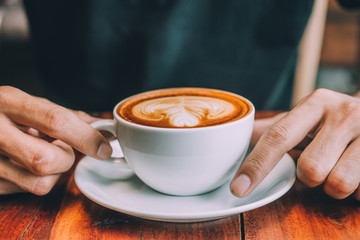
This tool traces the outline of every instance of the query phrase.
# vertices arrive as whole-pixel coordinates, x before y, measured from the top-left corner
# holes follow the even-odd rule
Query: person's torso
[[[32,26],[33,34],[38,53],[38,59],[49,91],[56,102],[70,107],[88,110],[108,110],[123,98],[138,92],[153,89],[172,87],[204,87],[228,90],[242,95],[253,101],[257,109],[288,109],[292,86],[292,75],[296,61],[296,50],[312,8],[313,0],[263,0],[259,1],[247,0],[218,1],[212,0],[184,0],[122,1],[116,0],[80,2],[66,1],[58,4],[57,9],[47,2],[42,6],[28,2],[27,6]]]

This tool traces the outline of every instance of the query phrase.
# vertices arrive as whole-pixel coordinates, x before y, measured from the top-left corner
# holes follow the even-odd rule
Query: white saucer
[[[229,182],[214,191],[201,195],[186,197],[180,197],[165,195],[155,191],[148,187],[140,180],[135,176],[126,180],[113,180],[105,178],[97,174],[90,170],[91,164],[91,158],[87,156],[80,161],[75,171],[75,181],[78,187],[83,194],[93,201],[107,208],[138,217],[153,220],[171,222],[197,222],[217,219],[251,210],[269,203],[279,198],[283,195],[291,188],[295,181],[295,165],[293,160],[287,153],[270,173],[250,195],[241,199],[234,197],[229,190]]]

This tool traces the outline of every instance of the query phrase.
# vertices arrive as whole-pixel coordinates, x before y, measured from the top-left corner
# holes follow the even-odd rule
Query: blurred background
[[[317,82],[317,87],[323,87],[336,90],[342,92],[351,94],[358,90],[359,90],[360,66],[360,11],[350,11],[343,9],[337,4],[336,0],[330,0],[327,15],[321,54]]]
[[[354,93],[359,89],[360,77],[360,11],[350,11],[343,9],[337,4],[336,0],[329,0],[323,41],[318,72],[316,82],[316,87],[323,87],[350,94]],[[0,0],[0,85],[11,85],[17,87],[35,95],[42,95],[43,90],[39,80],[39,76],[37,72],[26,15],[23,8],[21,0]]]
[[[34,58],[34,53],[32,48],[31,41],[26,14],[25,14],[21,0],[0,0],[0,85],[9,85],[17,87],[30,93],[36,95],[42,95],[42,88],[39,79]]]

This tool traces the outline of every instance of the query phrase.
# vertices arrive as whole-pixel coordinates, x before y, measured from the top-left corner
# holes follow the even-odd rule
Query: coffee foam
[[[234,106],[230,103],[223,100],[209,97],[199,96],[175,96],[171,97],[157,98],[142,102],[133,107],[133,115],[138,118],[144,121],[167,121],[172,127],[195,127],[201,125],[202,122],[225,118],[234,111]]]
[[[179,88],[177,89],[169,89],[152,91],[134,96],[126,100],[118,107],[117,112],[121,117],[128,121],[139,124],[158,127],[175,128],[189,128],[210,126],[217,125],[236,120],[245,116],[251,111],[251,104],[244,99],[237,95],[217,90],[197,88]]]

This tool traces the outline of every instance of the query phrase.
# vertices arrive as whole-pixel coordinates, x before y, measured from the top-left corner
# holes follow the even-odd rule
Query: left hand
[[[264,178],[284,155],[292,149],[303,145],[304,149],[297,161],[297,176],[300,181],[309,187],[313,187],[323,184],[324,190],[328,195],[338,199],[343,199],[354,193],[355,198],[360,200],[360,99],[355,97],[324,89],[319,89],[303,99],[290,111],[267,121],[255,122],[253,141],[259,140],[254,149],[240,167],[231,184],[231,190],[233,194],[239,197],[247,196]]]

